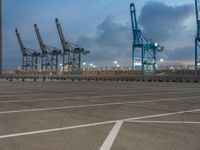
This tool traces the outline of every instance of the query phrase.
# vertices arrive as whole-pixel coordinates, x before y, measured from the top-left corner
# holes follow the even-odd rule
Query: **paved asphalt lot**
[[[200,150],[200,84],[188,83],[153,83],[131,82],[43,82],[12,82],[0,81],[0,150]]]

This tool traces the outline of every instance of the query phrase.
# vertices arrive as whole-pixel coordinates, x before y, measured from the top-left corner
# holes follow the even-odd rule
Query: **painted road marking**
[[[110,150],[119,132],[123,124],[123,121],[117,121],[116,123],[107,137],[103,144],[99,150]]]
[[[135,123],[149,123],[164,124],[200,124],[200,122],[186,121],[147,121],[143,120],[145,121],[141,120],[133,120],[128,122]]]
[[[20,110],[4,111],[0,111],[0,114],[9,114],[16,113],[33,112],[44,111],[53,110],[70,109],[76,108],[80,108],[95,107],[105,106],[116,105],[134,104],[141,103],[148,103],[164,101],[174,101],[187,99],[191,99],[200,98],[200,96],[197,96],[193,97],[188,97],[172,98],[165,99],[149,100],[139,101],[129,102],[131,101],[127,102],[123,102],[107,103],[94,104],[84,105],[78,105],[62,107],[55,107],[45,108],[29,109]]]
[[[44,111],[53,110],[70,109],[76,108],[80,108],[95,107],[105,106],[116,105],[134,104],[141,103],[148,103],[164,101],[174,101],[187,99],[191,99],[200,98],[200,96],[197,96],[193,97],[188,97],[172,98],[165,99],[149,100],[139,101],[129,102],[131,101],[127,102],[123,102],[107,103],[94,104],[84,105],[78,105],[62,107],[56,107],[44,108],[28,109],[20,110],[4,111],[0,111],[0,114],[9,114],[16,113],[33,112]]]
[[[200,111],[200,109],[195,109],[191,110],[188,110],[176,112],[168,113],[159,114],[155,115],[151,115],[138,117],[130,118],[119,120],[114,120],[102,122],[96,123],[87,124],[81,125],[73,126],[58,128],[42,130],[28,132],[12,134],[5,135],[1,135],[0,138],[1,139],[17,137],[24,136],[39,134],[49,133],[52,132],[68,130],[73,129],[89,127],[93,126],[97,126],[101,125],[110,124],[118,122],[127,122],[127,121],[143,119],[153,118],[165,116],[169,116],[179,114],[189,113],[198,112]]]
[[[137,96],[146,95],[163,94],[176,94],[180,93],[181,95],[182,91],[178,91],[176,92],[160,92],[152,93],[154,92],[146,93],[142,93],[136,94],[138,93],[128,94],[123,94],[115,95],[111,94],[113,95],[96,96],[85,96],[79,97],[65,98],[61,97],[63,98],[52,98],[38,99],[22,100],[8,100],[0,101],[0,103],[13,103],[30,102],[47,101],[54,101],[71,100],[91,98],[106,98],[115,97],[119,97],[134,96],[134,95]],[[31,94],[29,95],[33,95],[37,96],[38,95],[38,96],[47,94],[49,93],[42,93],[44,94]],[[19,95],[10,95],[11,97],[16,96],[25,96],[21,94]],[[192,93],[199,93],[199,91],[192,91]],[[1,97],[7,97],[7,95],[2,95],[4,96],[0,96]],[[63,94],[62,92],[61,94]]]
[[[28,93],[29,94],[25,93],[27,94],[20,94],[6,95],[0,95],[1,99],[3,97],[10,97],[23,96],[41,96],[49,93],[45,93],[39,94],[38,93],[34,94]]]
[[[132,94],[126,94],[114,95],[94,96],[84,96],[80,97],[64,98],[52,98],[38,99],[22,100],[12,100],[0,101],[0,103],[14,103],[27,102],[31,102],[46,101],[55,101],[70,100],[82,99],[93,98],[104,98],[117,97],[121,97],[132,96],[137,95],[135,96],[146,95],[162,94],[172,94],[181,93],[179,92],[167,92],[161,93],[163,92],[158,92],[156,93],[144,93],[136,94],[138,93]],[[199,91],[198,92],[199,94]]]

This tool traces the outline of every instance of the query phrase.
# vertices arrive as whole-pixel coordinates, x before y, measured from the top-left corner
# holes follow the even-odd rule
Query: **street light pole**
[[[2,75],[3,71],[3,65],[2,52],[2,0],[0,0],[0,75]]]

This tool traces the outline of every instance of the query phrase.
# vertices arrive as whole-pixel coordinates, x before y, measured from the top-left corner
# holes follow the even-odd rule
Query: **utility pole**
[[[2,0],[0,0],[0,75],[2,75],[3,71],[3,66],[2,53]]]

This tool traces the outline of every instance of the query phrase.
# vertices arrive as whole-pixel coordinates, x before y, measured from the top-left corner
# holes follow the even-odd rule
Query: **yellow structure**
[[[131,71],[120,71],[114,70],[116,71],[110,70],[111,71],[108,70],[104,71],[100,70],[102,71],[94,70],[87,70],[85,71],[81,71],[81,75],[85,75],[100,76],[124,76],[131,75],[134,73]]]

